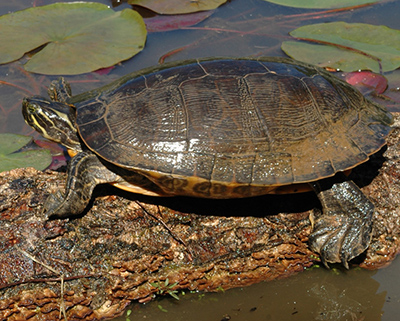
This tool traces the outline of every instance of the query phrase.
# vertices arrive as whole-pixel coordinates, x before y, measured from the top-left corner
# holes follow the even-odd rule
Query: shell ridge
[[[189,136],[189,115],[185,97],[181,87],[180,86],[179,84],[178,88],[177,88],[180,94],[182,101],[182,109],[184,113],[185,125],[185,134],[186,148],[186,152],[189,152],[190,150],[190,146],[191,144]]]
[[[147,75],[144,75],[142,76],[144,80],[144,84],[146,89],[150,89],[148,85],[148,80],[146,76]]]
[[[203,66],[200,60],[198,59],[196,59],[197,63],[202,70],[204,71],[205,75],[204,76],[210,75],[209,74]]]
[[[272,73],[276,74],[276,73],[270,70],[266,65],[262,63],[262,60],[257,59],[258,64],[262,66],[267,72],[268,73]]]
[[[312,100],[314,109],[319,116],[320,120],[323,122],[324,126],[325,129],[329,128],[329,126],[325,118],[322,114],[319,108],[314,96],[313,96],[312,92],[309,87],[307,83],[302,79],[304,78],[298,78],[305,88],[308,94],[308,97]],[[306,77],[309,78],[311,77]]]
[[[239,84],[238,82],[240,100],[242,109],[246,109],[247,115],[243,115],[242,124],[249,118],[248,116],[253,110],[255,114],[258,122],[263,132],[264,136],[261,140],[267,140],[271,145],[273,140],[267,123],[261,112],[260,107],[253,97],[251,87],[246,77],[239,78]],[[248,129],[250,136],[254,128],[250,128]],[[257,137],[252,137],[253,142],[257,141]],[[249,127],[253,126],[251,121],[249,121]]]

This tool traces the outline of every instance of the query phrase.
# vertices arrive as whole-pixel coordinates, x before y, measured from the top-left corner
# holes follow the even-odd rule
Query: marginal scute
[[[77,108],[77,123],[82,139],[89,148],[105,160],[122,168],[139,172],[168,193],[220,198],[251,196],[263,194],[280,186],[317,180],[351,168],[367,160],[370,155],[382,147],[390,130],[391,116],[384,108],[367,100],[354,88],[320,68],[288,59],[277,58],[239,59],[224,58],[220,59],[191,60],[184,62],[168,64],[131,74],[114,83],[81,96],[70,98]]]

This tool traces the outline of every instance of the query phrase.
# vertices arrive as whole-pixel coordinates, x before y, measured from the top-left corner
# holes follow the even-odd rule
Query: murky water
[[[145,305],[135,304],[131,307],[131,315],[122,317],[117,320],[217,320],[358,320],[385,321],[398,320],[400,309],[400,258],[391,265],[379,271],[367,271],[359,269],[345,270],[327,270],[323,268],[314,268],[287,279],[254,285],[250,287],[230,290],[223,293],[179,293],[180,301],[171,297],[159,298]],[[280,46],[281,42],[286,39],[288,31],[305,24],[335,21],[360,22],[385,25],[395,29],[400,29],[400,1],[394,1],[371,7],[333,15],[323,15],[307,17],[301,16],[292,17],[311,11],[277,6],[260,0],[233,0],[220,8],[208,19],[198,25],[198,29],[182,30],[149,34],[145,49],[142,53],[116,67],[110,74],[102,78],[104,82],[134,70],[157,64],[160,57],[173,50],[187,46],[185,49],[166,57],[166,61],[208,56],[239,56],[260,55],[283,56]],[[0,85],[0,132],[31,133],[30,129],[24,125],[20,111],[20,100],[27,92],[12,86]],[[54,78],[35,75],[30,78],[18,71],[18,64],[0,66],[0,80],[18,84],[32,91],[36,87],[44,94],[46,85]],[[0,6],[0,14],[21,9],[35,5],[47,4],[54,1],[39,0],[30,2],[23,0],[15,0],[7,4],[3,2]],[[85,76],[69,77],[74,92],[79,93],[99,85],[98,81],[79,82]],[[123,3],[116,11],[128,6]],[[229,30],[222,33],[221,28]],[[97,2],[108,3],[106,0]]]
[[[354,320],[375,321],[379,320],[386,321],[398,320],[400,308],[400,280],[398,276],[400,269],[400,260],[396,260],[393,264],[385,269],[374,271],[369,271],[358,269],[349,270],[337,269],[327,270],[323,268],[314,268],[286,279],[257,284],[249,287],[230,290],[223,293],[199,293],[179,295],[180,300],[166,297],[157,299],[149,304],[141,305],[136,304],[131,307],[131,317],[123,316],[117,320],[150,320],[154,321],[213,320],[257,321],[262,320],[298,321],[309,320],[332,320],[343,321]]]

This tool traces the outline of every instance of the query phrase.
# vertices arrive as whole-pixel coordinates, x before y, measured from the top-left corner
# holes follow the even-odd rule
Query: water
[[[376,271],[368,271],[359,269],[345,270],[327,270],[323,268],[315,268],[286,279],[230,290],[223,293],[179,293],[180,301],[171,297],[159,298],[145,305],[135,303],[131,307],[130,320],[194,320],[247,320],[375,320],[389,321],[398,319],[400,294],[400,260],[396,259],[388,268]],[[241,56],[260,55],[283,56],[280,46],[280,42],[287,39],[287,33],[299,26],[314,23],[336,21],[359,22],[384,25],[396,29],[400,29],[400,20],[398,16],[400,9],[400,1],[393,1],[372,7],[354,10],[342,13],[304,17],[300,15],[312,11],[278,6],[259,0],[233,0],[220,8],[208,19],[198,25],[198,29],[181,30],[149,34],[145,49],[142,53],[116,67],[109,75],[100,76],[95,74],[68,77],[75,94],[97,87],[101,83],[105,83],[129,72],[157,64],[160,57],[171,51],[188,46],[182,50],[166,57],[166,61],[209,56]],[[45,86],[54,78],[40,75],[28,75],[21,71],[19,62],[14,64],[0,66],[0,80],[9,84],[0,84],[0,132],[8,132],[32,134],[32,130],[24,124],[20,111],[20,102],[23,96],[33,93],[45,94]],[[13,2],[0,4],[0,14],[22,9],[30,6],[48,4],[52,1],[38,0],[29,2],[25,0],[14,0]],[[128,7],[125,3],[115,9],[118,10]],[[117,320],[127,320],[127,315]],[[96,2],[109,3],[105,0]]]
[[[168,299],[159,300],[137,309],[133,307],[131,320],[173,321],[196,320],[229,320],[247,321],[270,320],[291,321],[314,320],[367,320],[374,321],[379,320],[383,312],[382,308],[385,302],[385,292],[379,289],[379,282],[373,279],[374,272],[360,270],[340,271],[328,271],[322,268],[317,268],[291,277],[287,279],[258,284],[245,288],[230,290],[223,293],[205,294],[193,294],[182,296],[180,300]],[[123,316],[120,320],[126,320]]]
[[[328,270],[324,268],[314,268],[286,279],[265,282],[245,288],[232,289],[223,293],[196,293],[179,295],[180,301],[167,297],[158,299],[146,305],[135,304],[130,307],[132,311],[130,320],[175,321],[194,320],[224,320],[247,321],[272,320],[289,321],[318,320],[345,321],[352,320],[375,321],[379,320],[386,321],[398,320],[398,316],[400,309],[400,280],[398,276],[400,269],[400,260],[396,259],[389,267],[376,271],[370,271],[359,269],[344,270],[340,269]],[[115,320],[127,320],[126,315]]]

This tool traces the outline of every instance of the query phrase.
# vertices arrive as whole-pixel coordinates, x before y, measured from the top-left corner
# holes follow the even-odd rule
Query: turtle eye
[[[31,114],[35,114],[37,110],[37,106],[36,106],[33,104],[29,104],[27,107],[27,111]]]
[[[36,103],[31,103],[27,106],[27,110],[29,114],[34,115],[39,115],[41,113],[42,109],[40,105]]]

